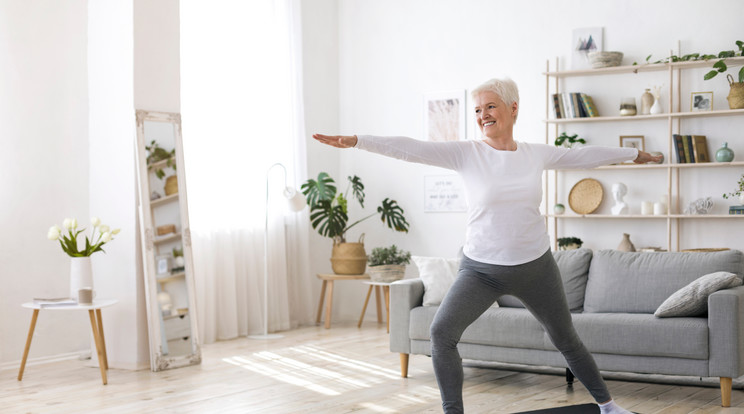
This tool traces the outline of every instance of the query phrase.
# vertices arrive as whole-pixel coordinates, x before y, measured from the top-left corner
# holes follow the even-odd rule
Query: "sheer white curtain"
[[[283,168],[268,168],[278,161],[287,167],[287,185],[297,187],[306,178],[305,139],[302,99],[299,0],[181,0],[181,107],[195,274],[197,313],[200,332],[205,343],[263,332],[264,234],[266,186],[269,182],[269,298],[268,302],[269,332],[285,330],[313,321],[308,248],[308,212],[290,213],[283,203]]]

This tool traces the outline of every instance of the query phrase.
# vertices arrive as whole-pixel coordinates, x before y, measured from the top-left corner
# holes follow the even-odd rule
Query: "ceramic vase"
[[[734,158],[734,152],[728,147],[727,142],[724,142],[722,147],[717,150],[716,155],[716,162],[731,162]]]
[[[641,97],[641,108],[640,112],[642,115],[646,115],[650,114],[650,110],[656,100],[650,92],[650,89],[645,89],[645,90]]]
[[[88,255],[87,257],[71,257],[70,278],[70,298],[77,301],[78,299],[78,291],[82,288],[93,288],[92,269],[91,259]]]
[[[636,250],[633,244],[630,240],[630,238],[629,234],[625,233],[624,232],[623,237],[623,238],[621,242],[618,246],[616,250],[624,252],[635,252]]]
[[[660,101],[660,98],[656,98],[653,104],[650,109],[649,113],[652,114],[658,114],[662,113],[662,109]]]

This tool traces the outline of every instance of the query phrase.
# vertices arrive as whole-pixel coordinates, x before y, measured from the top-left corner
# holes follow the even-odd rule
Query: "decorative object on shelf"
[[[685,208],[684,214],[695,215],[699,215],[708,214],[711,209],[712,209],[713,205],[712,197],[708,197],[706,198],[700,198],[690,203],[686,209]]]
[[[653,86],[654,92],[652,93],[654,97],[654,102],[650,109],[649,113],[654,115],[656,114],[660,114],[664,111],[663,110],[661,106],[661,87],[659,86]]]
[[[650,88],[646,88],[640,99],[641,103],[640,115],[646,115],[650,114],[650,110],[655,101],[654,96],[650,92]]]
[[[619,112],[620,116],[633,116],[637,114],[636,102],[634,97],[626,97],[621,100],[620,108]]]
[[[555,139],[554,145],[558,147],[561,146],[568,148],[572,148],[576,147],[580,145],[586,144],[586,140],[582,138],[578,138],[578,134],[571,135],[567,135],[567,132],[563,132]]]
[[[733,77],[729,74],[727,75],[727,79],[730,85],[730,91],[727,100],[729,104],[729,109],[740,109],[744,108],[744,83],[742,79],[742,72],[744,72],[744,67],[743,67],[739,74],[739,82],[734,82]]]
[[[168,177],[167,177],[165,185],[164,190],[166,196],[178,193],[178,184],[177,175],[172,175]]]
[[[570,208],[578,214],[589,214],[595,211],[601,203],[603,196],[603,189],[601,183],[595,179],[587,178],[579,181],[573,186],[569,193],[568,199]]]
[[[579,249],[583,245],[583,241],[579,238],[575,237],[563,237],[557,239],[558,246],[559,250],[570,250]]]
[[[162,291],[157,294],[157,300],[163,317],[171,316],[173,311],[172,299],[170,294],[166,291]]]
[[[175,156],[175,147],[170,152],[164,149],[154,140],[152,140],[149,146],[145,146],[147,153],[147,157],[146,162],[148,167],[163,160],[167,160],[166,166],[171,168],[176,169]],[[154,172],[159,179],[165,178],[165,173],[162,168],[157,168]]]
[[[176,273],[185,271],[185,260],[184,255],[183,248],[179,249],[174,247],[172,250],[173,260],[173,266],[171,269],[171,273]]]
[[[733,161],[735,155],[733,150],[729,149],[727,142],[724,142],[722,147],[716,151],[716,162],[729,162]]]
[[[556,215],[560,215],[564,214],[565,210],[565,206],[563,204],[559,203],[556,203],[553,208],[554,212]]]
[[[692,92],[691,95],[690,112],[698,112],[709,111],[713,110],[713,92]]]
[[[335,182],[326,172],[320,172],[316,180],[310,179],[300,186],[311,209],[310,215],[311,225],[322,236],[332,238],[334,242],[333,252],[340,253],[347,250],[342,244],[346,243],[346,232],[355,225],[378,214],[382,222],[395,231],[407,232],[409,225],[404,216],[404,211],[395,200],[385,198],[375,212],[348,225],[347,195],[350,190],[354,199],[364,208],[364,185],[358,176],[348,176],[347,193],[337,193]],[[359,274],[364,272],[366,261],[366,252],[356,252],[354,257],[365,262],[357,265],[360,269],[355,273],[339,273],[339,271],[349,272],[350,270],[336,270],[335,259],[342,259],[332,254],[332,266],[337,274]],[[352,251],[356,251],[355,247]]]
[[[627,186],[623,183],[619,182],[612,185],[612,193],[615,203],[610,210],[613,215],[624,215],[629,213],[629,208],[627,204],[623,201],[623,197],[627,194]]]
[[[176,228],[175,224],[166,224],[168,225],[163,225],[156,227],[156,232],[158,236],[160,236],[172,233],[176,233]]]
[[[51,240],[58,240],[64,252],[71,257],[70,280],[70,298],[77,300],[78,290],[84,287],[93,288],[92,269],[90,257],[93,253],[100,251],[105,253],[102,246],[113,240],[113,236],[119,233],[120,229],[111,230],[108,225],[101,224],[101,220],[96,217],[91,217],[91,234],[89,238],[86,234],[84,248],[79,249],[77,237],[84,232],[86,228],[78,229],[78,221],[74,218],[65,218],[62,225],[68,234],[63,234],[63,229],[56,225],[52,226],[48,231],[47,238]]]
[[[367,257],[367,272],[370,276],[371,281],[378,282],[390,283],[394,281],[402,279],[404,277],[406,265],[410,263],[411,253],[403,250],[398,250],[396,246],[392,245],[391,247],[378,247],[373,249],[371,254]]]
[[[664,154],[661,152],[657,151],[653,151],[649,153],[653,156],[659,156],[661,157],[660,161],[656,162],[651,161],[649,164],[663,164],[665,159]]]
[[[742,175],[738,182],[737,183],[737,187],[736,191],[729,193],[723,194],[723,199],[727,199],[730,197],[738,197],[741,203],[744,204],[744,174],[742,174]]]
[[[645,151],[645,140],[644,136],[620,136],[620,147],[627,148],[635,148],[641,151]],[[629,161],[625,163],[632,163],[632,161]]]
[[[641,204],[641,214],[644,215],[652,215],[653,213],[653,209],[654,203],[650,201],[642,201]]]
[[[729,209],[729,214],[732,215],[744,215],[744,205],[740,205],[738,206],[730,206]]]
[[[156,271],[158,275],[169,275],[171,270],[171,254],[162,254],[164,255],[159,255],[155,257],[156,263]]]
[[[660,202],[655,202],[653,205],[653,214],[656,215],[666,215],[667,213],[666,205],[664,203]]]
[[[152,192],[150,195],[150,201],[153,201],[162,198],[162,195],[156,191],[152,191]]]
[[[635,247],[631,241],[630,239],[630,235],[628,233],[624,233],[623,238],[620,243],[616,249],[616,250],[624,252],[634,252],[636,251]]]
[[[620,66],[623,56],[623,52],[613,51],[599,51],[597,52],[591,52],[587,54],[588,57],[593,69]]]

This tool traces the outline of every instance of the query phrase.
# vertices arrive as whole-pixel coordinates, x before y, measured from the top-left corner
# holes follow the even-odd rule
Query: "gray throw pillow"
[[[733,273],[725,272],[715,272],[701,277],[675,292],[661,304],[654,314],[657,317],[674,317],[695,316],[704,315],[707,311],[707,301],[709,295],[719,290],[738,286],[742,285],[742,279]]]

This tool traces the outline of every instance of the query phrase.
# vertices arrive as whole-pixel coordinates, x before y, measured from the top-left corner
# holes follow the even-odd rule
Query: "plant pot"
[[[580,247],[581,246],[575,243],[571,243],[571,244],[560,246],[559,245],[559,250],[563,250],[563,251],[579,249]]]
[[[332,250],[331,260],[332,268],[335,274],[346,275],[351,275],[364,274],[366,267],[367,257],[363,242],[364,235],[363,233],[358,242],[334,243]]]
[[[726,75],[730,85],[730,92],[727,98],[729,105],[730,109],[740,109],[744,108],[744,83],[739,82],[735,82],[732,76],[730,74]]]
[[[397,280],[403,279],[405,272],[406,265],[379,265],[375,266],[368,266],[367,269],[371,281],[376,282],[390,283]]]

